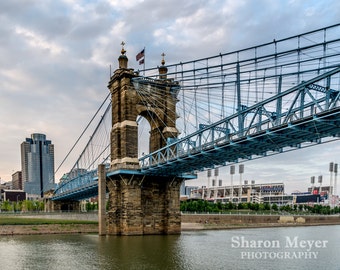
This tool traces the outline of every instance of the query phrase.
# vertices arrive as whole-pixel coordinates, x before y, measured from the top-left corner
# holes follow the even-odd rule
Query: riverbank
[[[331,225],[340,225],[340,216],[297,216],[263,215],[233,215],[211,214],[192,214],[188,215],[182,215],[182,231],[205,230],[239,229],[246,228],[286,227],[297,226],[308,226]],[[48,224],[41,224],[32,221],[32,224],[5,224],[0,226],[0,235],[27,235],[50,234],[63,234],[98,233],[98,223],[92,223],[89,224],[85,221],[75,221],[74,224],[68,220],[68,222],[61,222],[55,221]],[[27,217],[23,219],[27,223]]]
[[[72,220],[70,215],[65,215],[65,219],[61,219],[62,215],[56,216],[44,215],[39,214],[35,215],[9,215],[5,214],[0,216],[0,235],[25,235],[48,234],[65,234],[88,233],[98,233],[98,222],[94,220],[84,220],[85,215],[77,216],[73,217],[78,217]]]
[[[0,225],[0,235],[29,235],[50,234],[69,234],[92,233],[98,233],[98,224],[45,224],[41,225]]]
[[[340,215],[329,216],[321,215],[272,215],[250,215],[252,214],[239,215],[206,214],[205,214],[193,214],[189,215],[182,215],[182,231],[193,230],[201,230],[224,229],[253,228],[277,227],[298,226],[307,226],[330,225],[340,225]]]

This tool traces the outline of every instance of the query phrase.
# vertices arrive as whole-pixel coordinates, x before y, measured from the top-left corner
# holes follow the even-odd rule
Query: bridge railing
[[[68,179],[62,181],[58,184],[54,194],[57,195],[64,193],[70,190],[74,190],[80,187],[84,187],[85,186],[93,183],[96,179],[98,173],[96,169],[88,172],[79,174],[78,175]]]

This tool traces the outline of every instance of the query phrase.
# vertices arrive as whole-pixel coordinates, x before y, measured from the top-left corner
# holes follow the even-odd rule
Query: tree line
[[[180,210],[183,212],[197,212],[201,213],[205,212],[214,213],[228,213],[238,211],[258,212],[265,213],[273,213],[286,212],[291,213],[322,214],[327,215],[340,213],[340,207],[336,205],[333,209],[328,205],[322,205],[318,204],[312,205],[303,204],[285,205],[281,205],[265,203],[234,203],[230,202],[226,203],[216,202],[218,203],[210,202],[203,200],[189,200],[187,201],[182,201],[180,205]]]
[[[40,211],[44,211],[44,203],[43,201],[33,200],[22,200],[24,201],[12,202],[8,201],[4,201],[0,202],[0,206],[1,212],[23,212]]]
[[[3,212],[35,212],[44,211],[45,209],[45,205],[43,201],[39,200],[24,200],[22,201],[15,202],[7,201],[1,201],[0,204],[0,211]],[[98,210],[98,206],[97,202],[86,202],[86,211],[94,211]]]

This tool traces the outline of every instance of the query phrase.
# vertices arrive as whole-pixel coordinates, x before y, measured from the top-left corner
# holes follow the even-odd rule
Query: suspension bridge
[[[121,102],[113,99],[113,89],[108,95],[90,122],[98,121],[89,140],[70,171],[62,178],[55,191],[52,200],[80,200],[98,195],[98,164],[105,164],[108,178],[122,173],[141,176],[179,177],[184,180],[196,178],[197,172],[216,167],[268,156],[340,139],[340,24],[328,27],[244,49],[186,62],[166,65],[163,58],[162,66],[138,71],[126,68],[121,68],[130,73],[128,83],[124,85],[124,91],[134,93],[138,115],[134,120],[138,131],[137,145],[127,145],[138,150],[138,166],[115,168],[119,153],[113,161],[112,153],[119,151],[112,146],[112,128],[121,128],[123,122],[114,110]],[[156,132],[158,144],[151,142]],[[127,56],[122,48],[122,59]],[[111,77],[109,88],[114,84]]]

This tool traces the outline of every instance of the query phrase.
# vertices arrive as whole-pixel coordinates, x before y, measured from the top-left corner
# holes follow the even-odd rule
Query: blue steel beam
[[[315,86],[315,82],[322,80],[340,72],[340,68],[338,68],[307,82],[303,83],[253,107],[245,108],[239,113],[212,125],[201,125],[199,130],[191,136],[176,140],[172,140],[168,146],[141,158],[141,170],[126,173],[149,175],[170,175],[194,177],[193,172],[218,165],[223,165],[230,162],[236,162],[241,159],[249,160],[257,156],[265,156],[275,153],[280,153],[295,147],[300,148],[304,143],[315,144],[321,143],[322,138],[334,136],[338,138],[340,131],[340,96],[338,91],[332,90],[333,95],[328,95],[328,91],[321,91],[325,95],[316,99],[309,91],[310,100],[303,107],[292,104],[287,112],[280,115],[270,113],[266,110],[265,105],[296,91],[296,96],[291,103],[296,103],[300,96],[308,90],[314,88],[323,89]],[[96,196],[98,187],[97,169],[80,175],[73,179],[65,180],[58,185],[52,200],[79,200]],[[232,124],[233,117],[239,119],[240,113],[245,120],[248,115],[253,114],[249,126],[244,128],[245,132],[240,133],[237,128],[237,124]],[[260,122],[255,124],[254,119],[257,112],[267,117]],[[314,113],[314,107],[319,109],[319,113]],[[281,121],[276,121],[276,118],[281,118]],[[298,116],[302,116],[299,120]]]
[[[302,83],[277,95],[211,125],[202,125],[203,128],[192,134],[176,141],[159,150],[144,156],[140,159],[141,171],[147,174],[159,174],[172,175],[185,172],[190,172],[219,165],[223,165],[227,162],[232,162],[242,159],[250,159],[254,156],[267,154],[271,151],[283,151],[287,148],[300,147],[305,143],[320,143],[321,139],[327,137],[338,137],[340,132],[340,106],[339,91],[332,90],[332,95],[328,95],[328,91],[321,91],[322,97],[313,94],[310,90],[315,88],[316,83],[326,80],[330,80],[332,76],[338,76],[340,72],[340,67]],[[296,95],[294,96],[287,112],[281,113],[281,115],[264,113],[267,117],[258,122],[254,123],[255,116],[250,117],[249,126],[237,126],[240,122],[245,123],[248,115],[260,112],[262,117],[268,104],[272,105],[276,100],[292,94]],[[235,130],[227,136],[224,130]],[[244,121],[239,121],[241,116]],[[275,118],[281,118],[278,122]],[[196,141],[196,144],[191,143]]]
[[[304,119],[259,132],[256,134],[242,137],[228,143],[211,145],[202,147],[200,151],[192,151],[188,154],[183,154],[173,159],[168,159],[165,164],[160,162],[153,166],[136,171],[128,172],[130,173],[146,175],[180,175],[183,177],[187,172],[187,178],[192,179],[195,175],[193,171],[201,170],[218,165],[222,165],[229,162],[235,162],[241,159],[249,160],[256,156],[266,156],[272,153],[281,153],[285,151],[285,148],[291,148],[295,147],[300,148],[303,143],[307,142],[316,144],[321,143],[321,138],[332,136],[339,136],[340,126],[340,107]],[[52,199],[53,200],[79,200],[92,197],[98,195],[98,184],[95,170],[88,175],[78,177],[60,185]],[[169,151],[173,154],[177,151]],[[159,154],[163,158],[166,156]],[[114,172],[107,172],[112,174]]]
[[[83,175],[79,175],[76,177],[60,183],[58,185],[51,200],[61,201],[66,200],[71,200],[69,201],[87,199],[98,195],[98,179],[97,170],[93,170],[88,173]],[[139,170],[120,170],[110,171],[108,165],[106,168],[107,176],[108,179],[111,176],[119,174],[132,175],[146,175]],[[191,174],[184,174],[180,176],[186,179],[195,179],[197,175]]]
[[[80,174],[73,178],[64,180],[58,184],[53,196],[52,200],[72,200],[76,198],[79,200],[85,198],[89,198],[95,196],[97,193],[98,181],[97,170],[93,170],[82,174]]]
[[[146,174],[172,175],[177,173],[200,170],[220,165],[224,165],[229,162],[235,162],[239,160],[249,160],[257,156],[266,156],[272,154],[269,152],[280,153],[295,147],[300,148],[303,143],[320,143],[322,137],[339,136],[340,124],[340,109],[338,108],[325,115],[316,115],[303,122],[282,125],[281,128],[275,128],[260,132],[252,136],[246,136],[237,140],[219,145],[208,147],[201,151],[193,151],[189,154],[175,158],[169,159],[165,162],[156,164],[142,168],[142,171]],[[323,132],[314,132],[320,130]]]

